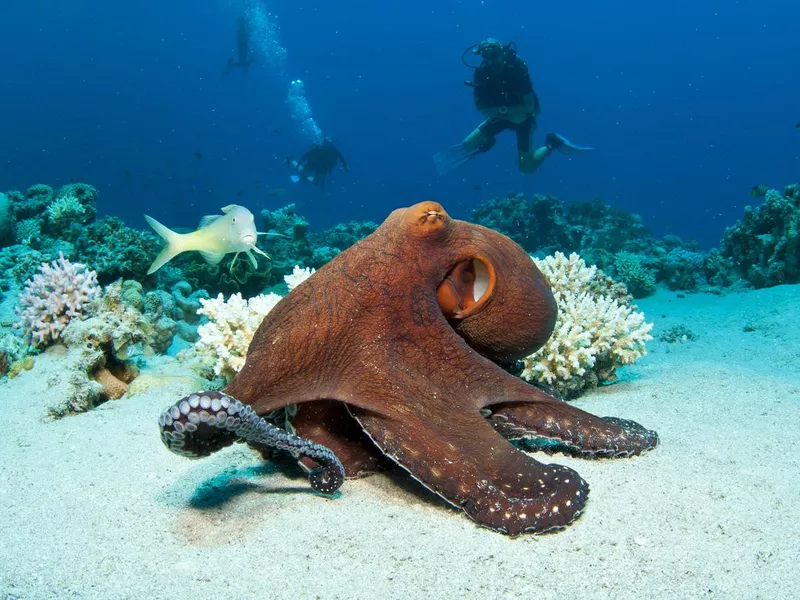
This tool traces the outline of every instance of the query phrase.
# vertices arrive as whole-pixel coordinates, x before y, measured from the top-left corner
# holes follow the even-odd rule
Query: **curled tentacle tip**
[[[345,474],[341,465],[333,465],[328,467],[320,467],[311,470],[309,474],[309,482],[311,486],[317,493],[328,496],[333,496],[340,487],[344,481]]]
[[[199,392],[185,397],[160,414],[159,419],[162,441],[172,452],[190,458],[201,458],[239,441],[276,448],[290,453],[295,456],[307,456],[322,466],[309,471],[309,481],[312,488],[322,495],[333,495],[343,483],[345,476],[344,466],[329,449],[289,433],[269,423],[249,406],[222,392]]]

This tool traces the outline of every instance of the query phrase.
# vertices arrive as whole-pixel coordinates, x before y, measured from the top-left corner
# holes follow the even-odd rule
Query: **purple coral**
[[[59,252],[59,259],[49,263],[42,263],[37,274],[25,282],[25,286],[19,298],[19,306],[15,309],[21,320],[13,326],[22,330],[25,336],[29,336],[32,346],[42,346],[59,338],[62,331],[72,318],[79,318],[88,312],[92,301],[100,295],[101,289],[97,280],[97,273],[80,263],[72,263]]]

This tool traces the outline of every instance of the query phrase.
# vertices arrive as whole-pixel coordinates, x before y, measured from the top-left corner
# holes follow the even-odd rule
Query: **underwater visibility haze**
[[[800,399],[800,49],[797,42],[798,7],[782,0],[645,4],[618,0],[551,4],[465,0],[396,3],[233,0],[120,3],[36,0],[3,7],[0,173],[0,407],[4,415],[0,472],[0,599],[270,598],[799,598],[800,529],[796,516]]]

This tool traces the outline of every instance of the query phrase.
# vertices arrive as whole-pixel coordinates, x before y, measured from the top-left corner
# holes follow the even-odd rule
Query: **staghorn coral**
[[[608,288],[608,278],[594,266],[588,267],[575,252],[567,257],[561,252],[542,260],[534,259],[538,267],[548,279],[559,308],[559,313],[553,334],[541,349],[524,359],[522,378],[551,386],[568,398],[575,397],[585,390],[616,379],[615,371],[617,366],[631,363],[646,353],[645,343],[653,338],[650,334],[653,325],[645,322],[643,314],[617,293],[613,295],[598,294],[597,289]],[[602,283],[597,285],[598,277]]]
[[[91,302],[101,293],[96,272],[88,270],[83,263],[72,263],[60,253],[59,260],[41,264],[39,273],[27,281],[19,299],[19,306],[15,309],[21,320],[13,326],[22,330],[24,336],[28,336],[33,346],[44,346],[58,339],[67,324],[72,320],[84,317],[91,310]]]

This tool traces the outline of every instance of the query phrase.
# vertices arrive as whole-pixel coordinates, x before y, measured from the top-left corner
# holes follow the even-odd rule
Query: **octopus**
[[[291,453],[308,474],[311,487],[322,494],[333,494],[347,478],[361,477],[392,463],[404,468],[412,477],[483,527],[512,536],[563,529],[584,512],[590,487],[573,468],[543,463],[519,448],[521,440],[582,457],[630,457],[654,448],[659,443],[657,434],[630,420],[592,415],[513,375],[507,367],[541,347],[553,332],[558,309],[548,283],[528,254],[511,239],[490,229],[451,218],[439,203],[427,201],[393,211],[376,231],[336,257],[285,296],[265,317],[250,343],[245,364],[222,392],[198,392],[182,399],[160,415],[161,438],[170,450],[188,457],[202,457],[241,440],[271,458],[277,450]],[[290,405],[298,407],[290,431],[272,424],[266,417]]]

